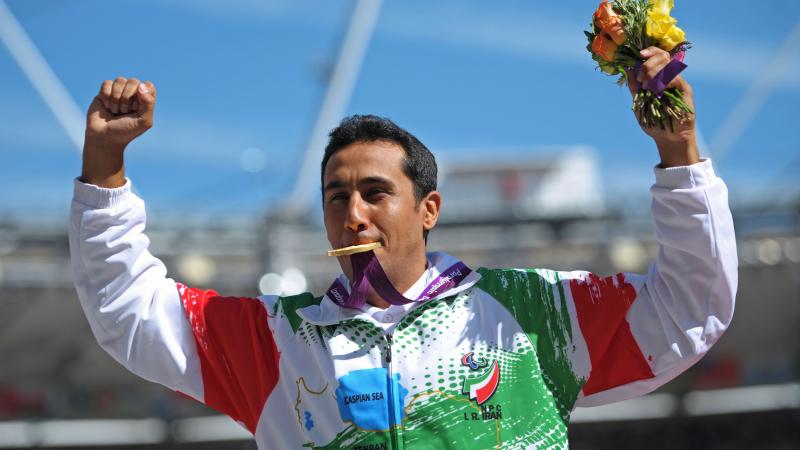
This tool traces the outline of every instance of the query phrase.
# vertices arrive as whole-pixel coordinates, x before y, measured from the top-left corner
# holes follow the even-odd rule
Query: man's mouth
[[[349,241],[343,242],[343,247],[372,244],[373,243],[378,243],[382,246],[385,246],[384,242],[379,238],[360,237],[356,237]]]
[[[357,240],[347,246],[351,246],[368,245],[373,244],[380,244],[382,247],[383,243],[381,241],[376,239],[377,240]]]

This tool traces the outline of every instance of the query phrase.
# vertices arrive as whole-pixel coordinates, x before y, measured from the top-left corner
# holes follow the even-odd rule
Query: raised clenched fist
[[[142,83],[137,79],[133,78],[128,79],[120,77],[113,80],[107,80],[102,83],[99,94],[92,101],[87,114],[87,125],[84,145],[81,181],[106,188],[115,188],[125,185],[124,150],[129,143],[152,127],[157,88],[150,81]]]
[[[151,82],[141,82],[135,78],[127,78],[119,77],[114,80],[105,80],[100,87],[100,91],[90,105],[87,116],[86,139],[116,148],[124,148],[126,145],[152,127],[156,95],[155,85]]]

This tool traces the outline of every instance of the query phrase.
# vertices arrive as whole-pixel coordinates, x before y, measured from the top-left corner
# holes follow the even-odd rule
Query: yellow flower
[[[668,15],[663,15],[651,13],[648,13],[648,17],[646,23],[646,32],[648,36],[658,39],[662,37],[668,33],[670,28],[674,27],[677,22],[677,20]]]
[[[672,51],[678,44],[685,42],[685,32],[680,28],[674,25],[665,36],[660,40],[661,46],[664,50],[668,51]]]
[[[652,0],[648,2],[649,6],[651,12],[662,15],[669,16],[671,10],[674,6],[674,0]]]
[[[651,0],[649,3],[648,17],[646,23],[646,34],[658,41],[658,46],[667,51],[671,51],[679,44],[685,41],[685,34],[683,30],[676,26],[677,20],[669,15],[673,6],[673,0]]]

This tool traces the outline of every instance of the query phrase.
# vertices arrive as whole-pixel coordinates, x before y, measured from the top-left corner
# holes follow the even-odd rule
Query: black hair
[[[329,132],[329,141],[325,149],[321,165],[321,179],[324,184],[324,173],[326,165],[333,154],[345,147],[357,142],[366,142],[383,141],[396,143],[404,149],[406,154],[403,169],[404,173],[409,177],[414,187],[414,194],[418,203],[429,193],[437,189],[437,166],[434,155],[430,151],[419,139],[387,118],[371,115],[353,115],[343,119],[338,126]],[[428,230],[424,230],[423,235],[427,239]]]

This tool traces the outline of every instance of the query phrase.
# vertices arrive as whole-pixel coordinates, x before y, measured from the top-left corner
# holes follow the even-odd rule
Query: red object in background
[[[95,409],[99,414],[104,415],[109,415],[117,404],[117,400],[115,392],[112,389],[106,388],[97,393],[94,400],[94,405]]]
[[[728,355],[704,360],[693,369],[694,376],[690,383],[692,389],[699,389],[703,390],[738,386],[743,384],[742,369],[741,361],[734,356]]]
[[[500,180],[503,197],[507,200],[512,201],[521,197],[524,192],[525,184],[520,172],[513,171],[503,173]]]
[[[14,419],[29,415],[35,415],[39,416],[43,414],[45,409],[45,402],[43,396],[38,393],[31,393],[21,391],[12,387],[0,386],[0,419],[6,420],[9,419]]]

